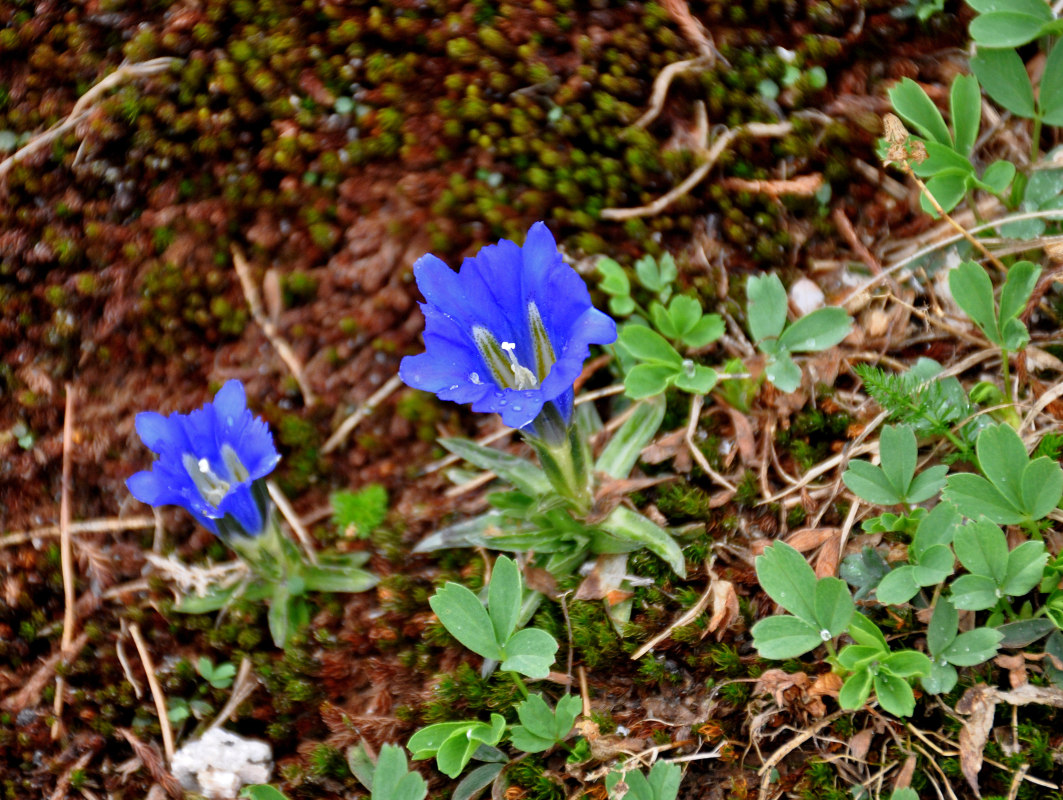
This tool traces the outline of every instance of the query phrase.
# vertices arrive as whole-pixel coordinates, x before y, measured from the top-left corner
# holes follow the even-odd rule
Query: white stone
[[[810,279],[802,277],[791,286],[790,295],[790,302],[802,317],[819,308],[823,307],[825,300],[824,292]]]
[[[271,775],[273,766],[271,749],[267,743],[257,740],[247,739],[219,728],[211,729],[199,739],[188,743],[175,753],[171,766],[174,775],[186,790],[202,794],[213,800],[234,800],[243,785],[267,783]]]

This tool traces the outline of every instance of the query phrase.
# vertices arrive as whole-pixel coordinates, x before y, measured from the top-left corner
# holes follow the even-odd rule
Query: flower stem
[[[523,681],[517,673],[513,671],[508,671],[508,674],[511,678],[526,700],[529,696],[529,690]]]
[[[592,506],[589,446],[575,425],[566,426],[554,404],[547,403],[535,423],[536,428],[564,432],[559,435],[541,438],[527,437],[539,456],[544,471],[551,484],[560,495],[571,502],[578,513],[587,514]]]

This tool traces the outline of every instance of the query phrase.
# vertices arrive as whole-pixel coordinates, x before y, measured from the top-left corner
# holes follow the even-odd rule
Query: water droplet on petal
[[[518,405],[514,405],[513,409],[518,412],[521,411],[522,411],[522,406]]]
[[[231,427],[234,423],[233,417],[231,415],[227,416],[226,421],[227,426]]]

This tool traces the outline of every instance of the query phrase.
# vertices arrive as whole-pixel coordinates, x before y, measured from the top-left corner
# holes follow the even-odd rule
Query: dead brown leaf
[[[737,452],[742,466],[751,467],[759,466],[759,461],[757,455],[756,440],[752,425],[747,415],[729,406],[725,407],[732,424],[734,431],[736,447],[729,452],[725,460],[728,467]]]
[[[627,558],[626,554],[600,554],[576,592],[575,599],[580,600],[593,600],[605,598],[612,592],[618,590],[626,574]]]
[[[959,734],[960,764],[963,773],[976,796],[981,797],[978,781],[978,777],[983,761],[983,750],[992,728],[996,704],[996,690],[984,684],[979,684],[967,690],[956,706],[956,712],[969,716]]]
[[[711,589],[711,596],[713,611],[706,628],[705,634],[715,632],[717,641],[719,641],[732,622],[739,615],[739,605],[737,595],[732,582],[720,579],[714,579]]]
[[[849,741],[849,748],[851,757],[855,760],[859,761],[863,761],[869,751],[874,733],[873,729],[866,728],[851,737]]]
[[[1012,688],[1017,688],[1027,682],[1026,659],[1022,653],[1018,653],[1014,655],[1001,654],[994,658],[994,664],[1008,670],[1009,676],[1009,682]]]

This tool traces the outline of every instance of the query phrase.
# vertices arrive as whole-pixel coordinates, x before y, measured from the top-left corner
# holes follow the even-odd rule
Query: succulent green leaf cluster
[[[1006,281],[1001,291],[999,306],[994,300],[992,283],[986,271],[974,262],[967,260],[949,274],[949,287],[956,302],[971,318],[990,342],[1006,352],[1013,352],[1024,346],[1029,340],[1028,331],[1019,317],[1025,309],[1040,276],[1041,268],[1029,261],[1019,261],[1009,269]]]
[[[922,676],[921,683],[924,689],[933,694],[947,693],[955,687],[958,677],[956,666],[964,667],[978,665],[995,657],[1004,635],[996,629],[981,627],[960,634],[958,630],[959,614],[949,598],[940,598],[935,605],[927,631],[927,649],[930,656],[931,668],[928,674]]]
[[[465,647],[487,659],[499,661],[503,670],[513,671],[534,679],[546,678],[554,661],[558,643],[548,632],[535,628],[517,630],[523,598],[523,588],[520,571],[515,562],[506,556],[498,556],[488,588],[488,609],[484,608],[479,598],[467,588],[457,583],[449,582],[429,599],[430,606],[446,629]]]
[[[706,394],[717,384],[718,376],[715,370],[683,357],[663,336],[645,325],[628,324],[621,331],[617,343],[638,361],[625,375],[625,391],[630,398],[639,399],[663,393],[671,385],[686,391],[697,394]],[[722,323],[718,326],[700,324],[720,319],[716,314],[701,318],[687,329],[691,317],[681,316],[679,320],[685,332],[680,337],[689,336],[706,343],[722,334]],[[658,314],[671,325],[675,325],[669,309]],[[700,316],[700,306],[690,298],[677,297],[672,301],[689,300],[694,303]]]
[[[1015,176],[1016,168],[1010,161],[1000,160],[988,166],[980,177],[971,159],[971,153],[979,131],[981,114],[981,94],[978,80],[972,76],[958,75],[953,82],[950,93],[951,131],[934,103],[914,80],[906,77],[889,91],[890,100],[897,114],[921,135],[927,158],[920,162],[912,161],[911,166],[916,175],[927,179],[927,188],[946,212],[951,211],[963,198],[967,192],[977,188],[999,195],[1003,194]],[[920,197],[923,210],[931,214],[936,213],[926,197]]]
[[[848,631],[855,643],[844,648],[838,655],[838,663],[850,672],[839,693],[839,703],[842,708],[854,710],[864,706],[873,687],[880,706],[886,711],[900,717],[910,716],[914,709],[915,698],[908,679],[929,674],[932,664],[925,654],[912,650],[892,651],[878,627],[864,615],[855,612]]]
[[[1019,435],[1009,425],[999,424],[985,428],[979,435],[976,444],[978,462],[985,477],[971,473],[959,473],[948,476],[943,498],[951,502],[968,518],[977,519],[981,517],[998,524],[1032,524],[1043,518],[1056,507],[1063,495],[1063,472],[1058,463],[1043,455],[1031,460]]]
[[[762,657],[774,659],[795,658],[831,640],[846,630],[854,612],[854,606],[850,592],[842,580],[832,577],[817,578],[813,570],[797,550],[784,542],[776,542],[754,561],[758,580],[768,596],[794,616],[772,616],[761,620],[753,626],[754,645]]]
[[[820,308],[787,325],[788,300],[786,291],[777,275],[752,276],[747,283],[747,315],[750,334],[758,349],[766,356],[765,375],[780,391],[791,392],[799,388],[801,377],[800,369],[792,358],[792,353],[823,351],[841,342],[850,333],[852,321],[844,309],[837,307]]]
[[[949,503],[940,503],[921,522],[908,550],[908,563],[896,568],[884,577],[878,585],[876,594],[879,601],[885,604],[898,604],[908,602],[924,587],[937,585],[953,574],[955,559],[950,544],[961,521],[960,513]]]
[[[512,726],[510,730],[510,742],[520,750],[530,753],[542,752],[564,741],[572,730],[575,720],[582,710],[582,700],[578,695],[572,694],[565,695],[559,700],[555,709],[551,709],[540,694],[532,694],[517,707],[517,713],[521,724]]]
[[[626,798],[633,800],[673,800],[677,797],[682,775],[679,765],[657,761],[645,776],[641,771],[635,770],[626,772],[618,771],[611,772],[606,776],[605,785],[611,800]]]
[[[916,474],[918,453],[915,435],[910,427],[885,426],[881,433],[879,443],[881,466],[877,466],[865,461],[851,461],[847,470],[843,475],[843,481],[847,487],[867,502],[883,506],[921,503],[936,495],[945,482],[946,466],[934,466]]]
[[[410,739],[407,745],[415,761],[435,757],[439,770],[453,779],[457,777],[481,748],[490,748],[489,753],[501,741],[506,729],[505,718],[500,714],[492,713],[490,723],[468,720],[433,724],[419,730]]]
[[[957,558],[969,573],[958,578],[951,584],[951,598],[954,606],[961,610],[982,610],[994,607],[1005,597],[1025,595],[1041,581],[1047,559],[1044,543],[1040,541],[1026,541],[1010,551],[1003,531],[989,520],[979,519],[961,528],[956,532],[953,543]]]

